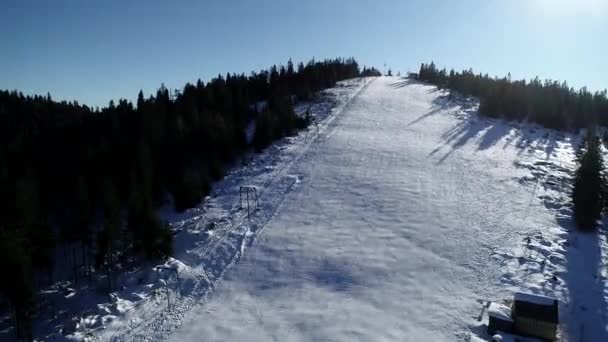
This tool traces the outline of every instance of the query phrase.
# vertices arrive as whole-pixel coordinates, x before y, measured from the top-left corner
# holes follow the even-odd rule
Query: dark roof
[[[546,322],[558,323],[558,304],[557,300],[553,300],[553,305],[546,305],[523,300],[519,300],[516,298],[514,302],[513,309],[513,316],[517,321],[517,317],[524,317]]]

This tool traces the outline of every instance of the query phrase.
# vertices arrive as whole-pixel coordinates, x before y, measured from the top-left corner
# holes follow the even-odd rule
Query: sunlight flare
[[[541,6],[543,11],[548,14],[596,14],[605,11],[608,7],[608,1],[604,0],[538,0],[538,2]]]

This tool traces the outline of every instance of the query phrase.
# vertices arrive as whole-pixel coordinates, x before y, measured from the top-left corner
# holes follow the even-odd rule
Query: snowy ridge
[[[187,250],[187,259],[192,265],[191,275],[182,282],[169,309],[145,309],[146,304],[128,316],[129,324],[122,326],[117,324],[102,332],[100,338],[115,341],[127,341],[135,338],[141,340],[161,340],[180,325],[183,318],[192,308],[207,297],[220,282],[224,274],[242,255],[246,248],[252,244],[279,207],[285,196],[299,181],[298,177],[288,174],[289,169],[304,155],[317,140],[332,130],[334,120],[348,105],[353,98],[369,84],[354,80],[339,83],[339,87],[327,92],[336,104],[331,108],[331,103],[323,100],[311,106],[313,115],[320,121],[318,127],[313,127],[293,138],[286,138],[288,145],[281,143],[273,145],[251,164],[231,174],[215,188],[216,196],[239,200],[237,184],[244,184],[245,180],[258,189],[260,207],[248,218],[246,210],[241,210],[240,204],[234,204],[215,218],[212,212],[215,202],[211,198],[210,205],[195,211],[193,217],[174,224],[181,232],[175,238],[179,241],[184,233],[190,239],[191,232],[200,235],[201,230],[207,230],[208,238],[200,241],[196,247]],[[249,168],[253,169],[252,175],[241,175]],[[281,153],[286,155],[278,160],[273,160]],[[260,167],[264,173],[255,177]],[[307,104],[296,109],[301,112]],[[267,167],[271,162],[276,167]],[[230,196],[227,189],[233,192]],[[288,154],[281,151],[288,150]]]

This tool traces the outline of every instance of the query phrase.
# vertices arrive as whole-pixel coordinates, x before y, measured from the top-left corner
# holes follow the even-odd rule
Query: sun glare
[[[537,0],[540,4],[544,12],[550,14],[598,14],[608,8],[608,0]]]

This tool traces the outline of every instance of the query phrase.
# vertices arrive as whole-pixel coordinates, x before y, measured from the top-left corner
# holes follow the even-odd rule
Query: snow
[[[310,108],[320,125],[272,145],[262,154],[248,156],[219,183],[201,205],[179,215],[164,208],[161,213],[175,231],[175,256],[160,266],[178,269],[179,280],[156,273],[153,266],[124,275],[123,287],[110,298],[92,297],[98,307],[81,311],[76,330],[66,337],[80,340],[205,341],[348,341],[357,340],[446,341],[490,340],[478,315],[485,301],[502,302],[520,291],[558,298],[560,307],[560,339],[572,341],[608,341],[608,291],[604,261],[608,253],[606,235],[577,233],[572,222],[569,194],[575,155],[573,147],[579,143],[580,135],[547,130],[528,123],[511,123],[477,116],[477,101],[463,97],[452,101],[438,88],[397,77],[379,77],[364,85],[358,80],[347,81],[323,93],[317,102],[297,105],[299,114]],[[246,184],[258,188],[258,208],[249,216],[239,205],[239,187]],[[166,288],[172,305],[167,309]],[[82,289],[73,298],[84,297]]]
[[[513,322],[513,319],[511,313],[511,308],[503,304],[493,302],[489,304],[488,310],[488,314],[489,316],[497,318],[504,321],[508,321]]]
[[[544,342],[540,340],[535,338],[518,336],[498,331],[497,334],[493,335],[492,337],[492,341],[499,342]]]
[[[517,301],[521,301],[540,305],[547,306],[553,306],[554,304],[555,299],[544,296],[533,294],[521,292],[516,292],[514,296],[514,300]]]
[[[178,215],[167,208],[161,209],[161,216],[170,223],[175,232],[175,256],[156,269],[172,268],[177,270],[178,278],[163,274],[152,277],[153,284],[137,304],[136,309],[97,329],[92,333],[103,340],[124,340],[137,339],[158,340],[165,337],[182,324],[183,317],[207,297],[222,280],[224,275],[253,243],[266,223],[270,220],[288,192],[298,187],[300,180],[298,176],[289,172],[293,164],[299,161],[347,104],[365,85],[360,78],[339,83],[338,87],[322,92],[316,102],[298,104],[295,109],[300,114],[309,108],[319,123],[318,127],[312,127],[296,136],[286,138],[268,148],[261,154],[253,154],[244,158],[241,165],[231,170],[225,179],[214,185],[211,195],[199,206]],[[256,189],[259,207],[255,208],[250,218],[247,214],[246,204],[241,203],[240,190],[242,186],[249,186]],[[165,292],[169,288],[170,305],[168,310]]]
[[[487,342],[487,340],[480,338],[476,336],[471,336],[471,337],[468,342]]]
[[[482,299],[510,299],[517,290],[556,296],[566,308],[562,339],[596,341],[606,338],[606,283],[589,283],[586,270],[570,267],[574,254],[588,254],[588,250],[567,251],[562,240],[581,236],[572,230],[567,185],[574,166],[574,149],[579,137],[523,123],[510,123],[478,117],[474,101],[462,99],[453,104],[436,88],[407,80],[385,77],[376,79],[347,106],[302,158],[287,170],[302,181],[289,191],[263,232],[205,302],[193,309],[168,339],[174,341],[279,340],[284,341],[341,340],[465,341],[474,336],[489,340],[476,318]],[[579,278],[594,291],[589,295],[571,280]],[[595,251],[605,255],[605,241],[598,239]]]

